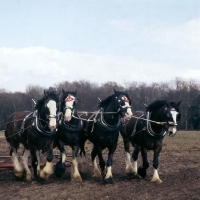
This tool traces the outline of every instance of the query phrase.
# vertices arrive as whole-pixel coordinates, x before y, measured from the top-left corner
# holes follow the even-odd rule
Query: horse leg
[[[138,177],[138,173],[137,164],[138,156],[141,149],[141,147],[137,145],[136,144],[132,155],[133,161],[133,167],[134,175],[133,173],[134,177]]]
[[[143,147],[141,147],[141,153],[143,162],[143,166],[140,166],[138,169],[138,174],[143,178],[147,177],[146,176],[146,170],[149,166],[149,163],[147,157],[147,150]]]
[[[24,153],[23,151],[22,162],[25,170],[25,174],[26,178],[25,176],[26,181],[31,181],[32,179],[31,171],[30,170],[28,166],[28,158],[30,154],[30,151],[29,150],[25,148]]]
[[[14,175],[16,179],[17,180],[21,180],[23,178],[24,170],[19,161],[17,152],[17,148],[12,147],[11,152],[10,150],[10,155],[11,155],[14,168]]]
[[[129,146],[130,146],[130,141],[128,140],[124,140],[125,156],[125,161],[126,165],[125,170],[126,175],[131,178],[134,177],[137,172],[137,171],[136,169],[136,173],[133,167],[131,162],[131,158]]]
[[[64,144],[63,143],[59,141],[57,144],[57,146],[60,151],[60,159],[57,163],[55,167],[55,172],[54,172],[56,176],[56,177],[61,178],[64,174],[66,170],[66,164],[65,166],[66,156],[66,152],[64,146]]]
[[[82,177],[82,178],[86,178],[88,173],[89,167],[89,163],[87,161],[85,149],[84,150],[85,140],[84,142],[80,142],[80,153],[81,159],[79,163],[79,170]]]
[[[158,164],[159,166],[158,157],[160,152],[162,148],[163,147],[160,147],[155,150],[154,151],[154,155],[153,164],[154,172],[153,176],[151,180],[151,182],[162,183],[162,181],[159,177],[158,172]]]
[[[109,153],[107,163],[106,171],[104,179],[104,183],[108,183],[112,184],[113,182],[112,169],[112,165],[113,151],[111,152],[109,149]]]
[[[100,178],[101,177],[101,173],[99,169],[98,168],[96,160],[96,157],[97,153],[93,147],[92,153],[91,151],[92,165],[92,177],[96,178]]]
[[[41,173],[40,172],[40,153],[37,149],[36,153],[37,161],[38,162],[37,167],[37,174]]]
[[[71,181],[80,182],[82,182],[82,179],[78,169],[77,155],[78,153],[79,146],[74,146],[73,149],[73,157],[71,169]]]
[[[43,180],[47,180],[49,176],[53,173],[53,169],[52,162],[54,157],[53,152],[52,148],[51,150],[50,148],[47,152],[47,157],[45,167],[41,170],[39,174],[41,179]]]
[[[33,179],[31,180],[36,181],[42,182],[41,181],[39,178],[37,171],[38,162],[37,157],[37,150],[33,147],[31,145],[30,149],[31,159],[31,163],[33,170]]]

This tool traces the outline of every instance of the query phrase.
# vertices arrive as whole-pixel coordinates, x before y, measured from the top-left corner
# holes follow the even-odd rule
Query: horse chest
[[[159,147],[162,146],[162,142],[163,138],[159,138],[153,137],[144,132],[143,134],[134,135],[136,136],[133,139],[135,144],[139,145],[140,146],[144,147],[148,150],[154,150],[154,149]]]

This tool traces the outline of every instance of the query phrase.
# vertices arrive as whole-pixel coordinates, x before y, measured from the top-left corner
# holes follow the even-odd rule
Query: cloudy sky
[[[43,87],[48,87],[64,81],[73,81],[84,80],[100,84],[110,81],[114,81],[122,85],[126,82],[132,81],[143,82],[150,84],[153,82],[167,82],[178,77],[188,80],[200,80],[200,0],[194,0],[87,0],[0,0],[0,89],[5,89],[12,92],[19,91],[25,91],[26,85],[39,85]]]

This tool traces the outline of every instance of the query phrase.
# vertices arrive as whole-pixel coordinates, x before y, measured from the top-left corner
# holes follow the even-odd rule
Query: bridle
[[[128,108],[131,108],[131,106],[129,106],[131,102],[130,101],[126,96],[123,96],[120,98],[116,96],[116,99],[118,107],[117,113],[121,113],[124,118],[125,114],[126,113]],[[123,101],[125,105],[122,105]],[[129,105],[126,105],[127,102]]]
[[[63,101],[67,103],[68,102],[73,102],[72,106],[66,106],[64,102],[64,106],[63,104],[64,109],[63,107],[63,113],[65,113],[67,109],[70,109],[73,115],[74,109],[74,107],[73,107],[76,101],[76,98],[73,96],[69,94],[68,95],[65,99],[65,100]]]
[[[152,130],[150,117],[151,115],[151,114],[148,110],[147,112],[147,116],[146,129],[149,134],[154,137],[163,137],[165,136],[167,132],[169,127],[172,126],[177,126],[177,123],[173,121],[171,121],[171,118],[173,119],[171,116],[170,118],[171,112],[172,111],[177,112],[178,116],[180,114],[175,110],[176,109],[172,107],[170,110],[166,108],[165,109],[164,116],[165,114],[166,120],[165,122],[161,122],[160,124],[162,127],[163,125],[162,130],[160,133],[156,133]]]

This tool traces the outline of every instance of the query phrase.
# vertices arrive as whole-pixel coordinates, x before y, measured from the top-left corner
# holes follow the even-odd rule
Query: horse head
[[[57,127],[57,115],[59,103],[59,93],[53,90],[52,91],[48,91],[44,90],[44,96],[42,99],[38,100],[35,106],[35,110],[37,110],[40,117],[41,124],[46,125],[46,123],[48,123],[48,127],[50,131],[55,131]]]
[[[116,96],[116,102],[118,103],[116,103],[118,111],[116,112],[119,112],[121,116],[125,119],[127,119],[131,118],[132,114],[133,114],[131,108],[131,101],[129,96],[127,92],[123,92],[117,91],[114,88],[114,92]]]
[[[64,120],[65,122],[69,122],[71,120],[73,112],[74,112],[74,107],[77,101],[76,98],[77,90],[73,91],[64,91],[64,88],[62,91],[61,108],[64,116]]]
[[[48,124],[49,128],[51,131],[55,131],[57,127],[57,115],[59,104],[59,95],[60,93],[55,92],[57,91],[50,91],[46,92],[44,89],[45,100],[46,114],[46,116],[48,120]]]
[[[177,103],[172,101],[173,102],[166,103],[165,112],[165,117],[164,117],[166,122],[167,122],[165,126],[166,126],[167,134],[168,132],[169,136],[174,136],[176,134],[177,130],[177,122],[180,121],[180,116],[179,107],[181,103],[181,101]]]
[[[147,108],[147,113],[151,113],[149,115],[150,120],[155,121],[150,124],[149,122],[147,123],[149,126],[147,126],[149,131],[153,133],[154,132],[158,134],[162,135],[165,133],[169,134],[169,136],[173,136],[176,134],[177,130],[177,121],[181,120],[180,119],[180,115],[179,108],[181,101],[177,103],[172,101],[173,102],[169,102],[166,100],[157,100],[149,105]],[[162,126],[159,126],[158,123],[161,123]],[[164,131],[164,132],[162,131],[163,129]]]

